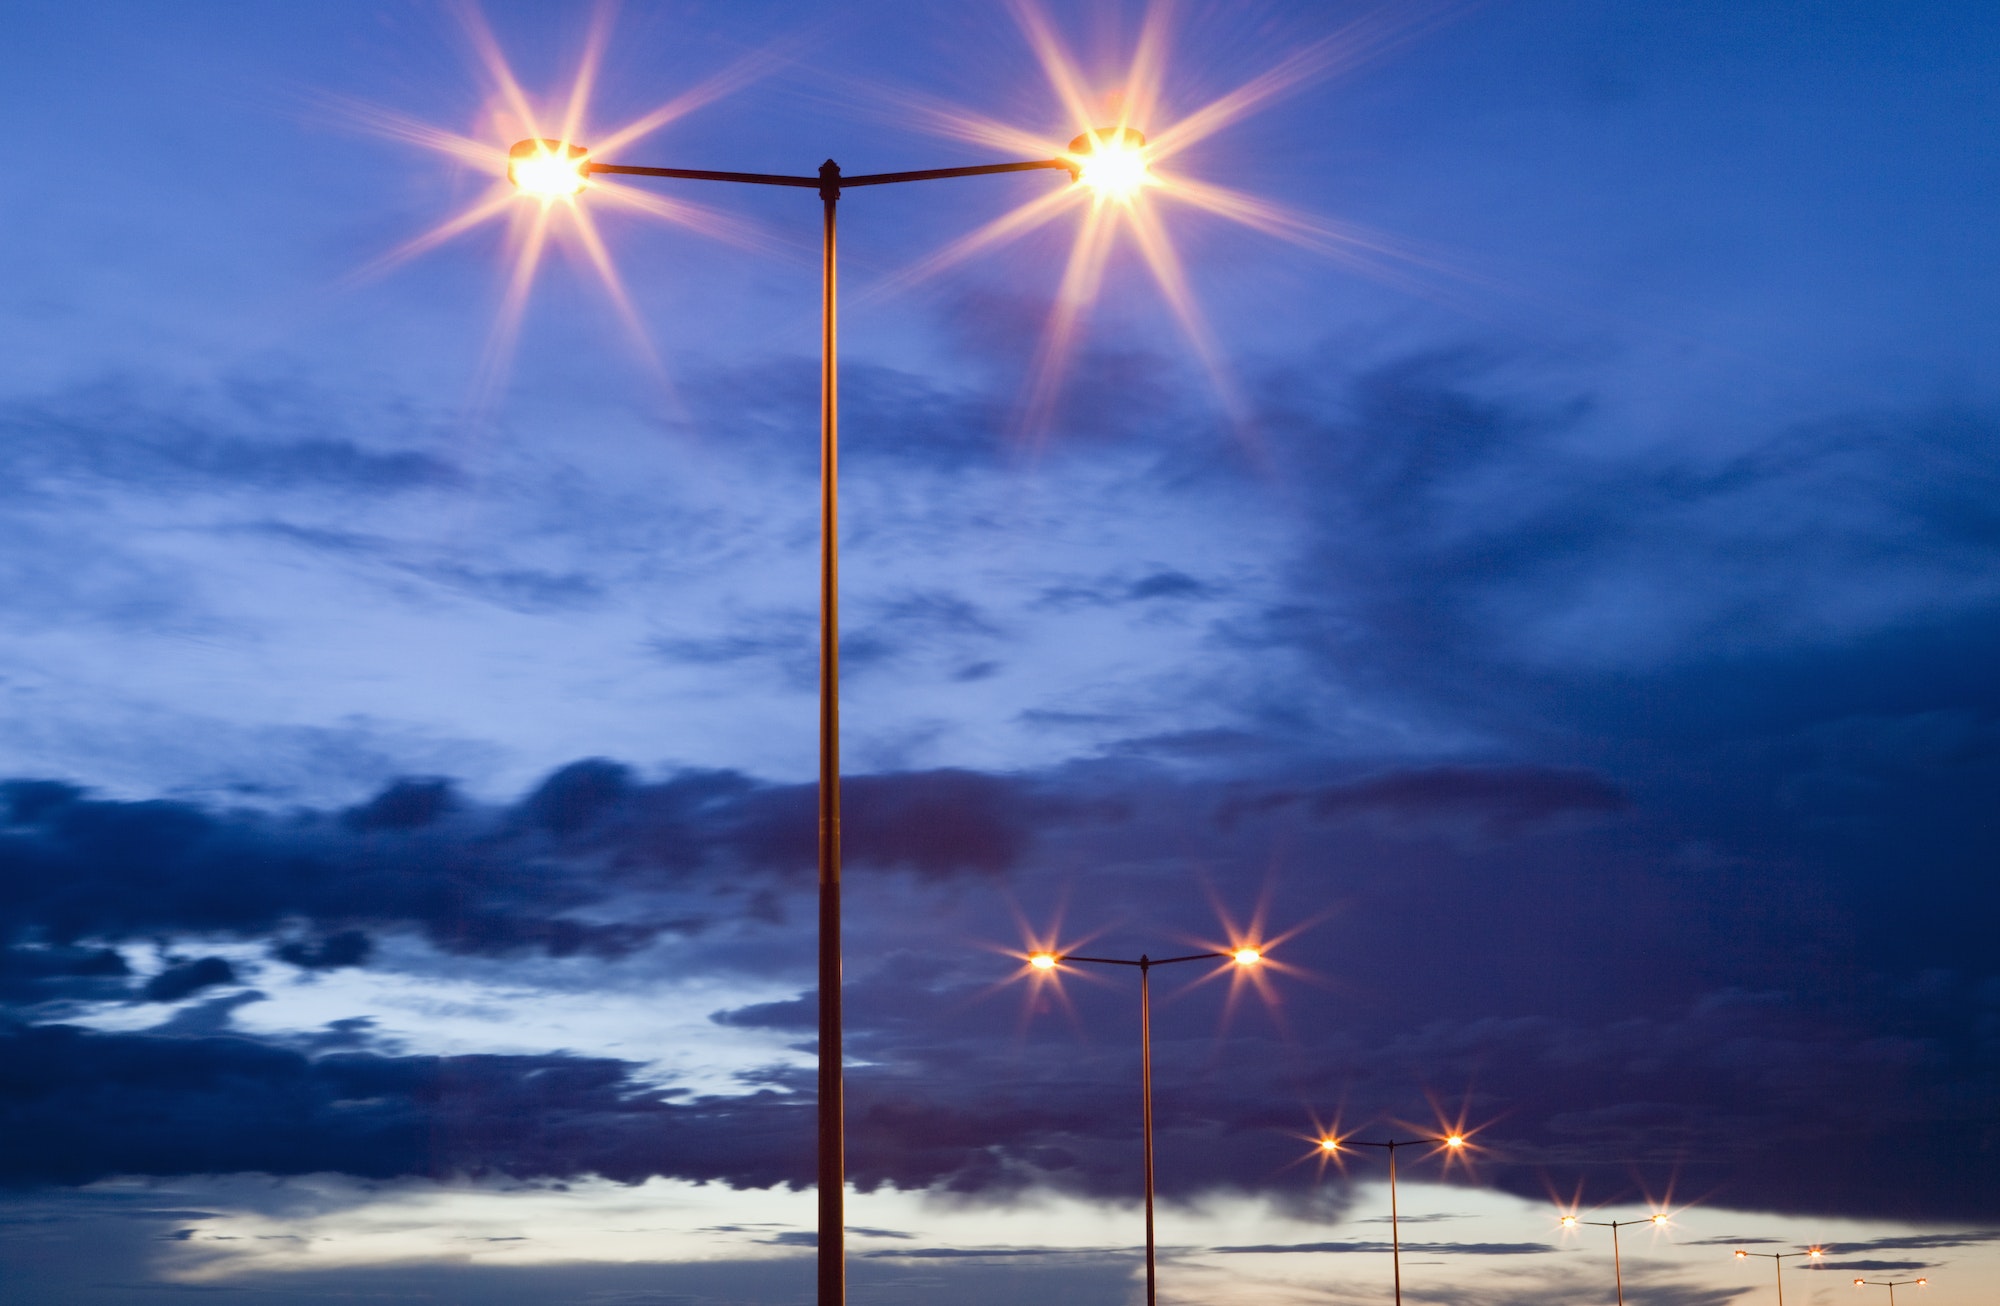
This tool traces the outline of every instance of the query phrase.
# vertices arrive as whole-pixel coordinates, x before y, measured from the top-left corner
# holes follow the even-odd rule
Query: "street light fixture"
[[[1857,1277],[1853,1281],[1855,1287],[1872,1286],[1883,1286],[1889,1288],[1889,1300],[1890,1306],[1894,1306],[1894,1287],[1914,1285],[1920,1287],[1927,1286],[1928,1279],[1921,1277],[1913,1280],[1891,1281],[1875,1281]]]
[[[1245,946],[1227,952],[1215,951],[1156,959],[1142,953],[1137,959],[1105,958],[1043,951],[1030,954],[1028,964],[1039,971],[1054,971],[1061,963],[1070,962],[1138,968],[1141,980],[1140,1005],[1142,1068],[1142,1123],[1144,1158],[1144,1197],[1146,1306],[1156,1306],[1156,1280],[1154,1146],[1150,1028],[1150,970],[1158,966],[1210,959],[1225,959],[1240,967],[1256,966],[1264,960],[1261,949]]]
[[[821,425],[818,824],[819,947],[817,1300],[820,1306],[844,1304],[844,1160],[840,924],[841,875],[838,626],[838,452],[836,207],[845,190],[858,187],[1045,170],[1067,171],[1073,183],[1128,198],[1146,178],[1145,137],[1122,127],[1098,129],[1078,138],[1065,156],[992,164],[849,176],[830,158],[811,176],[624,165],[601,162],[575,142],[540,139],[524,140],[509,148],[508,177],[522,193],[546,203],[578,197],[596,174],[802,188],[816,191],[822,203]]]
[[[1822,1257],[1824,1249],[1817,1244],[1802,1251],[1787,1253],[1771,1253],[1751,1252],[1740,1248],[1735,1250],[1734,1255],[1738,1260],[1745,1260],[1753,1256],[1772,1259],[1777,1277],[1777,1306],[1782,1306],[1782,1260],[1802,1256],[1815,1261]]]
[[[1618,1232],[1620,1228],[1634,1225],[1649,1224],[1657,1228],[1668,1224],[1670,1216],[1665,1212],[1656,1212],[1644,1219],[1602,1222],[1594,1221],[1582,1221],[1574,1215],[1564,1215],[1560,1222],[1564,1228],[1574,1228],[1580,1224],[1596,1227],[1606,1227],[1612,1229],[1614,1248],[1614,1267],[1618,1306],[1623,1306],[1622,1283],[1622,1262],[1620,1254]]]
[[[1340,1138],[1331,1134],[1320,1139],[1319,1146],[1325,1154],[1336,1155],[1342,1147],[1366,1147],[1383,1149],[1387,1154],[1389,1163],[1389,1186],[1391,1202],[1392,1262],[1395,1304],[1400,1306],[1400,1248],[1397,1185],[1396,1151],[1400,1148],[1429,1144],[1433,1149],[1430,1155],[1459,1153],[1469,1144],[1466,1136],[1458,1131],[1447,1135],[1429,1136],[1403,1140],[1372,1141]]]

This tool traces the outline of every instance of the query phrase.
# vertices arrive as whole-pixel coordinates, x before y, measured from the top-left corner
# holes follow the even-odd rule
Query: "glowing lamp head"
[[[1669,1217],[1666,1213],[1655,1213],[1650,1218],[1653,1224],[1658,1225],[1666,1223]]]
[[[1560,1225],[1565,1228],[1573,1228],[1577,1226],[1579,1218],[1574,1215],[1565,1215],[1560,1218]]]
[[[1235,964],[1243,966],[1255,965],[1263,960],[1261,950],[1246,947],[1235,950],[1231,955]]]
[[[1822,1257],[1823,1253],[1821,1248],[1817,1247],[1813,1247],[1808,1250],[1808,1257],[1815,1259]]]
[[[1455,1150],[1463,1148],[1467,1141],[1463,1135],[1455,1133],[1446,1137],[1443,1141],[1447,1147]]]
[[[1056,968],[1057,960],[1053,954],[1043,952],[1032,954],[1028,959],[1030,965],[1037,970],[1048,971]]]
[[[1746,1259],[1748,1254],[1747,1252],[1741,1249],[1737,1249],[1734,1253],[1734,1256],[1738,1259]]]
[[[531,139],[518,142],[509,149],[508,179],[523,193],[546,201],[575,195],[585,188],[589,151],[581,146],[548,139]]]
[[[1319,1146],[1322,1151],[1329,1153],[1333,1153],[1339,1151],[1339,1142],[1337,1138],[1333,1137],[1324,1137],[1319,1142]]]
[[[1854,1286],[1859,1287],[1864,1286],[1865,1280],[1861,1278],[1855,1278],[1853,1281]]]
[[[1131,127],[1097,128],[1078,136],[1067,146],[1071,173],[1076,182],[1090,187],[1103,197],[1128,200],[1142,187],[1152,182],[1145,151],[1146,137]]]
[[[1927,1286],[1928,1279],[1921,1277],[1915,1281],[1917,1286]]]

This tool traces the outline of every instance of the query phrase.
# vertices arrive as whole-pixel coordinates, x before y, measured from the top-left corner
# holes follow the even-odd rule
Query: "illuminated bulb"
[[[1818,1247],[1813,1247],[1808,1250],[1808,1254],[1809,1258],[1818,1258],[1822,1256],[1822,1250]]]
[[[1232,954],[1234,962],[1239,965],[1251,965],[1262,961],[1262,955],[1259,950],[1247,947],[1238,949]]]
[[[1737,1249],[1734,1254],[1737,1259],[1743,1259],[1747,1258],[1748,1253],[1741,1249]]]
[[[1451,1148],[1456,1149],[1464,1147],[1466,1143],[1465,1137],[1457,1133],[1449,1136],[1444,1140],[1447,1146]]]
[[[547,200],[573,196],[585,188],[588,150],[583,147],[547,139],[520,141],[509,149],[508,179],[523,193]]]
[[[1565,1215],[1560,1218],[1560,1224],[1565,1228],[1573,1228],[1577,1225],[1578,1221],[1577,1217],[1573,1215]]]
[[[1339,1146],[1337,1138],[1328,1137],[1320,1140],[1319,1145],[1322,1150],[1330,1153],[1338,1151]]]
[[[1859,1287],[1864,1285],[1864,1279],[1860,1278],[1853,1279],[1853,1285]]]
[[[1668,1216],[1664,1213],[1655,1213],[1650,1217],[1652,1222],[1656,1225],[1667,1222]]]
[[[1928,1278],[1919,1278],[1916,1282],[1917,1286],[1927,1286]]]
[[[1078,183],[1089,186],[1103,196],[1123,200],[1129,199],[1143,186],[1152,182],[1145,153],[1146,137],[1130,127],[1096,129],[1075,138],[1068,146],[1072,175]]]
[[[1046,953],[1037,953],[1029,956],[1029,962],[1032,967],[1041,970],[1052,970],[1056,965],[1056,959],[1053,955]]]

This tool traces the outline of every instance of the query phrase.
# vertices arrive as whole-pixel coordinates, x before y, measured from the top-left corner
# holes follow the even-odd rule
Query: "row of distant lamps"
[[[1142,976],[1142,1063],[1145,1151],[1147,1304],[1153,1306],[1156,1301],[1153,1214],[1154,1181],[1152,1129],[1149,990],[1145,980],[1153,966],[1205,959],[1225,959],[1239,967],[1253,967],[1265,960],[1259,948],[1246,946],[1225,952],[1207,952],[1154,960],[1143,953],[1138,959],[1089,957],[1041,950],[1027,955],[1028,965],[1037,972],[1052,973],[1065,961],[1136,967]],[[1396,1151],[1402,1147],[1428,1144],[1449,1156],[1462,1153],[1470,1144],[1465,1132],[1453,1132],[1404,1140],[1363,1140],[1331,1134],[1319,1138],[1317,1146],[1322,1155],[1336,1158],[1345,1148],[1359,1147],[1382,1148],[1389,1160],[1394,1301],[1401,1306],[1400,1245],[1396,1199]],[[1618,1230],[1635,1225],[1664,1226],[1671,1220],[1668,1212],[1655,1212],[1639,1220],[1587,1221],[1574,1214],[1563,1214],[1558,1222],[1565,1231],[1587,1226],[1610,1228],[1613,1240],[1615,1280],[1618,1306],[1624,1306],[1621,1257],[1618,1246]],[[1818,1245],[1796,1252],[1766,1253],[1735,1249],[1734,1258],[1745,1261],[1754,1256],[1772,1259],[1777,1276],[1777,1306],[1783,1306],[1782,1261],[1793,1258],[1822,1259],[1825,1248]],[[1857,1277],[1852,1280],[1855,1287],[1880,1286],[1889,1290],[1889,1306],[1893,1306],[1896,1287],[1929,1285],[1926,1276],[1908,1280],[1880,1281]]]

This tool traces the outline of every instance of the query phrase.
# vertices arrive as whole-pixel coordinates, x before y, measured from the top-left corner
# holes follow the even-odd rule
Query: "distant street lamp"
[[[1913,1280],[1893,1281],[1876,1281],[1857,1278],[1852,1281],[1857,1288],[1864,1286],[1883,1286],[1889,1288],[1889,1306],[1894,1306],[1894,1288],[1898,1286],[1927,1286],[1928,1279],[1921,1277]]]
[[[1432,1145],[1432,1156],[1440,1152],[1455,1153],[1467,1146],[1467,1138],[1459,1132],[1447,1135],[1429,1136],[1407,1140],[1369,1141],[1340,1138],[1331,1134],[1319,1140],[1320,1151],[1329,1155],[1337,1155],[1342,1147],[1366,1147],[1383,1149],[1387,1153],[1389,1165],[1389,1188],[1391,1201],[1392,1263],[1395,1304],[1400,1306],[1400,1248],[1397,1197],[1396,1149],[1427,1144]]]
[[[1777,1306],[1783,1306],[1782,1295],[1782,1259],[1801,1257],[1818,1260],[1823,1254],[1823,1248],[1816,1245],[1805,1250],[1791,1253],[1771,1253],[1751,1252],[1739,1248],[1733,1253],[1737,1259],[1743,1260],[1753,1256],[1766,1258],[1774,1260],[1774,1269],[1777,1273]]]
[[[1027,958],[1032,968],[1049,973],[1065,962],[1135,967],[1140,973],[1140,1011],[1142,1066],[1142,1125],[1144,1145],[1144,1194],[1146,1306],[1156,1306],[1156,1281],[1154,1147],[1150,1034],[1150,970],[1158,966],[1208,959],[1225,959],[1240,967],[1254,966],[1264,961],[1261,949],[1245,946],[1226,952],[1217,951],[1155,959],[1143,954],[1135,959],[1117,959],[1048,952],[1035,952]]]
[[[1622,1285],[1622,1262],[1620,1257],[1618,1231],[1622,1227],[1649,1223],[1655,1227],[1664,1226],[1670,1218],[1666,1212],[1656,1212],[1645,1219],[1637,1220],[1601,1222],[1593,1221],[1581,1221],[1576,1215],[1564,1215],[1559,1222],[1565,1228],[1574,1228],[1580,1224],[1596,1227],[1606,1227],[1612,1230],[1614,1246],[1614,1267],[1618,1306],[1623,1306]]]
[[[1145,136],[1130,127],[1098,128],[1075,138],[1061,157],[937,169],[846,176],[831,158],[810,176],[619,165],[596,161],[586,147],[567,141],[534,138],[516,143],[509,151],[508,177],[522,194],[545,203],[582,201],[592,175],[613,175],[814,189],[822,202],[821,426],[818,825],[819,945],[817,1306],[844,1304],[844,1158],[840,922],[841,873],[838,630],[838,467],[836,205],[847,188],[1043,170],[1064,171],[1076,183],[1110,199],[1128,199],[1149,180]]]

